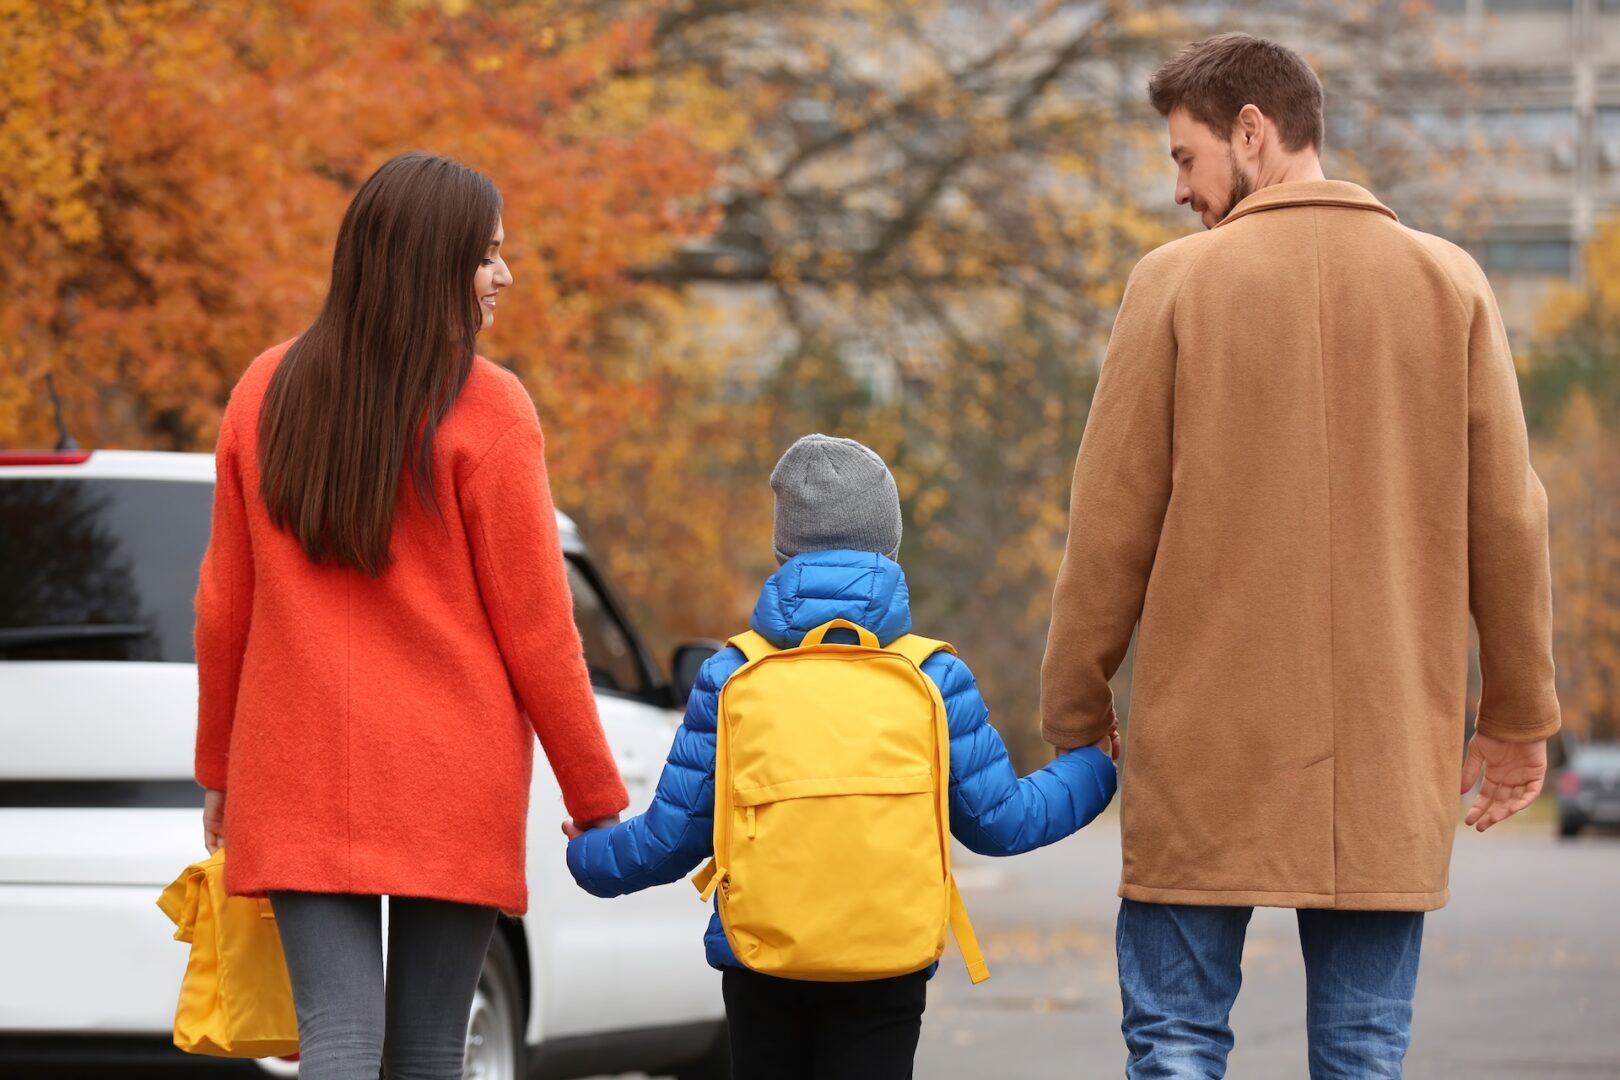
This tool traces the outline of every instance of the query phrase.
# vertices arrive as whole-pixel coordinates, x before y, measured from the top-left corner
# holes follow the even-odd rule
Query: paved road
[[[1459,833],[1452,877],[1453,902],[1428,920],[1407,1076],[1412,1080],[1459,1077],[1482,1080],[1620,1077],[1620,838],[1604,836],[1559,843],[1544,824],[1507,825],[1489,834]],[[1052,849],[1016,859],[963,861],[958,875],[992,967],[992,980],[972,988],[952,955],[932,989],[917,1066],[919,1078],[1101,1078],[1122,1076],[1123,1049],[1112,935],[1119,850],[1117,824],[1107,819]],[[1304,977],[1292,912],[1261,910],[1251,924],[1245,957],[1245,983],[1232,1019],[1237,1041],[1228,1071],[1236,1080],[1298,1080],[1306,1075],[1303,1018]]]
[[[1551,838],[1549,824],[1510,824],[1485,836],[1460,834],[1453,866],[1453,903],[1428,919],[1409,1080],[1584,1080],[1620,1076],[1620,836],[1599,836],[1561,844]],[[953,951],[933,985],[918,1060],[919,1080],[994,1080],[1120,1078],[1123,1060],[1112,937],[1119,852],[1117,821],[1111,817],[1052,849],[1012,860],[961,859],[957,873],[994,972],[990,982],[971,988]],[[1299,1080],[1304,1076],[1303,971],[1291,912],[1261,910],[1250,927],[1244,985],[1234,1016],[1237,1044],[1229,1071],[1234,1080]],[[151,1070],[74,1070],[36,1074],[58,1080],[83,1077],[157,1078]]]

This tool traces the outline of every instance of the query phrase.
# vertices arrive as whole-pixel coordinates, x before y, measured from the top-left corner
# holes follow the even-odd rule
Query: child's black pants
[[[739,969],[727,969],[723,975],[723,993],[729,1028],[734,1080],[910,1080],[926,1001],[927,971],[866,982],[824,983],[777,978]]]

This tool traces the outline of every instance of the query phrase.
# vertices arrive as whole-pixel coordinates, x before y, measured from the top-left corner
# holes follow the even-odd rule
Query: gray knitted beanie
[[[895,480],[879,454],[854,440],[814,434],[801,438],[788,449],[772,471],[771,484],[776,496],[773,549],[779,564],[804,552],[835,549],[878,552],[892,559],[898,556],[902,531],[901,512]]]

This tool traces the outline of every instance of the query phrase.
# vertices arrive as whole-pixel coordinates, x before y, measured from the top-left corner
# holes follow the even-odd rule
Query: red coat
[[[434,481],[443,521],[419,504],[410,481],[402,482],[389,568],[376,580],[350,568],[312,564],[294,537],[272,526],[260,495],[256,457],[258,414],[266,385],[290,341],[258,357],[233,391],[219,434],[212,530],[196,599],[196,645],[200,691],[195,774],[200,785],[227,791],[224,827],[228,892],[247,895],[273,889],[431,897],[493,906],[515,916],[527,910],[525,839],[535,733],[556,775],[570,816],[583,820],[617,813],[629,802],[600,726],[572,610],[535,409],[519,379],[481,358],[435,436]]]

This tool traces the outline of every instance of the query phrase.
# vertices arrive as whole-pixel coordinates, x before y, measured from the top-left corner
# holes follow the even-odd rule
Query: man
[[[1198,213],[1208,230],[1152,251],[1131,274],[1074,472],[1070,531],[1042,674],[1043,734],[1061,750],[1096,743],[1115,725],[1109,684],[1139,623],[1123,801],[1124,859],[1117,941],[1130,1078],[1223,1076],[1245,929],[1254,905],[1297,908],[1306,980],[1311,1077],[1398,1077],[1408,1042],[1424,912],[1445,904],[1463,738],[1470,610],[1478,627],[1484,686],[1461,789],[1485,780],[1466,822],[1482,831],[1530,804],[1545,778],[1545,739],[1560,726],[1553,677],[1545,493],[1531,469],[1513,364],[1493,296],[1478,266],[1456,246],[1407,228],[1362,187],[1322,178],[1322,86],[1300,56],[1273,43],[1234,33],[1189,46],[1152,76],[1150,97],[1168,121],[1178,200]]]

